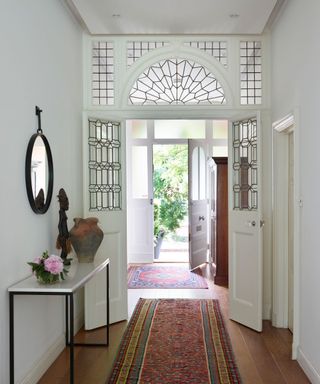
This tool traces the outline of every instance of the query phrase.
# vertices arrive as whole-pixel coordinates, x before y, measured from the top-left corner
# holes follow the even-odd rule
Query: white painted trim
[[[295,200],[294,211],[294,294],[293,303],[294,307],[293,322],[293,334],[292,355],[294,359],[297,355],[300,342],[300,256],[300,221],[301,203],[302,201],[300,193],[300,172],[299,168],[300,160],[300,137],[299,114],[298,107],[294,111],[294,160],[296,165],[294,167],[294,202]]]
[[[300,338],[299,323],[300,325],[299,306],[299,293],[300,289],[299,276],[300,254],[300,191],[299,187],[300,183],[299,174],[299,136],[298,111],[296,108],[294,113],[288,115],[272,124],[273,130],[273,188],[274,192],[273,211],[273,236],[274,240],[273,251],[273,297],[272,320],[273,325],[277,327],[288,327],[288,235],[287,230],[288,224],[287,220],[288,214],[287,200],[288,182],[288,134],[293,132],[294,138],[294,287],[293,298],[294,304],[292,358],[297,358]]]
[[[274,326],[287,328],[288,324],[288,236],[287,230],[288,226],[288,207],[286,203],[288,196],[288,138],[286,134],[282,134],[277,132],[273,132],[273,182],[274,186],[273,217],[273,237],[274,241],[273,246],[273,311],[272,322]]]
[[[297,359],[299,364],[311,382],[313,384],[320,384],[320,375],[312,365],[305,355],[303,353],[301,349],[302,348],[298,348],[298,355]]]
[[[35,362],[27,374],[18,384],[36,384],[51,365],[54,362],[65,347],[65,336],[61,335],[44,353],[39,360]]]
[[[273,129],[280,133],[286,131],[291,128],[294,124],[295,123],[293,114],[290,114],[272,124]]]

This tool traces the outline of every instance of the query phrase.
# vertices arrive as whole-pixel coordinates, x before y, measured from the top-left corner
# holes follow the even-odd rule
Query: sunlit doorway
[[[187,149],[189,140],[201,140],[208,149],[208,162],[211,157],[227,157],[227,142],[228,120],[168,120],[126,120],[127,133],[127,168],[127,236],[128,240],[127,244],[128,264],[155,263],[154,252],[154,216],[153,155],[154,148],[179,145],[184,145]],[[208,220],[208,242],[209,261],[214,262],[214,244],[210,235],[212,226],[212,219]],[[177,229],[177,236],[185,237],[185,230],[189,224],[186,218],[181,224],[181,229]],[[164,243],[163,249],[169,256],[171,244]],[[211,218],[211,201],[207,203],[207,217]],[[182,243],[184,254],[189,250]],[[208,177],[211,178],[211,172],[208,168]],[[187,245],[189,246],[189,232]],[[186,173],[188,170],[188,165],[186,165]],[[209,181],[208,187],[211,185]]]
[[[189,258],[189,235],[188,208],[188,146],[185,144],[158,144],[153,146],[153,194],[154,198],[153,202],[154,208],[154,262],[188,262]]]

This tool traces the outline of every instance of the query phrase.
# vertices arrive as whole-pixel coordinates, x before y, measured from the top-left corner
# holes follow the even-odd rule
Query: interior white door
[[[229,155],[230,161],[228,162],[229,184],[229,234],[229,310],[230,318],[255,330],[262,331],[262,286],[263,282],[262,255],[262,233],[263,223],[261,215],[262,210],[261,203],[262,199],[261,192],[261,164],[260,125],[258,117],[232,122],[229,127]]]
[[[128,239],[128,263],[152,263],[154,246],[153,241],[153,197],[152,174],[152,146],[147,144],[139,145],[128,143],[128,148],[127,153],[128,159],[127,163],[128,181],[128,223],[127,227]]]
[[[208,250],[207,227],[208,223],[207,216],[207,187],[206,183],[207,177],[207,151],[204,141],[196,140],[188,140],[188,172],[189,178],[188,180],[189,190],[189,259],[190,269],[193,270],[208,260]]]
[[[84,121],[83,138],[83,152],[84,164],[83,168],[84,180],[84,215],[98,217],[99,225],[104,233],[104,238],[94,260],[110,259],[110,323],[127,319],[127,283],[126,212],[125,208],[126,204],[125,161],[125,128],[120,122],[104,121],[90,118]],[[85,329],[91,329],[106,325],[106,305],[105,284],[106,274],[102,272],[85,285]]]

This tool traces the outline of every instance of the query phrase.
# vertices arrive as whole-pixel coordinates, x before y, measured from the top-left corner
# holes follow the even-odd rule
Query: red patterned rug
[[[137,305],[123,337],[108,384],[140,383],[165,384],[240,384],[241,380],[233,357],[233,353],[217,300],[199,299],[140,299]]]
[[[206,281],[202,276],[189,270],[188,265],[170,265],[170,266],[150,264],[135,266],[130,266],[128,270],[128,288],[134,289],[137,288],[147,289],[152,288],[162,288],[166,289],[182,288],[197,289],[201,288],[204,289],[208,288]]]

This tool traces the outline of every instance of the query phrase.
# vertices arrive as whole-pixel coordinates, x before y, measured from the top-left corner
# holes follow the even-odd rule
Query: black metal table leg
[[[109,345],[110,301],[109,294],[110,290],[109,277],[109,259],[107,259],[102,266],[98,266],[95,271],[96,273],[101,271],[97,268],[106,268],[106,331],[106,342],[102,343],[76,343],[74,340],[74,293],[88,281],[94,275],[90,274],[85,275],[86,279],[81,281],[82,284],[67,289],[63,289],[52,291],[46,287],[43,289],[35,287],[31,291],[27,285],[25,288],[21,282],[9,288],[9,343],[9,365],[10,384],[14,384],[15,368],[14,359],[15,355],[14,334],[14,295],[46,295],[53,296],[60,295],[65,296],[65,338],[66,344],[70,349],[70,360],[69,364],[70,372],[70,384],[74,384],[75,377],[74,372],[74,347],[78,345],[80,346],[97,347],[105,347]],[[30,277],[25,280],[31,279],[33,277]]]
[[[9,294],[9,325],[10,333],[9,337],[10,347],[10,384],[14,384],[14,295],[11,291]]]
[[[69,314],[68,295],[66,295],[65,298],[65,334],[66,346],[70,345],[69,344]]]
[[[69,334],[70,342],[70,384],[74,384],[74,306],[73,293],[69,295],[70,305],[69,320],[70,320],[69,324],[70,330],[70,336]]]

